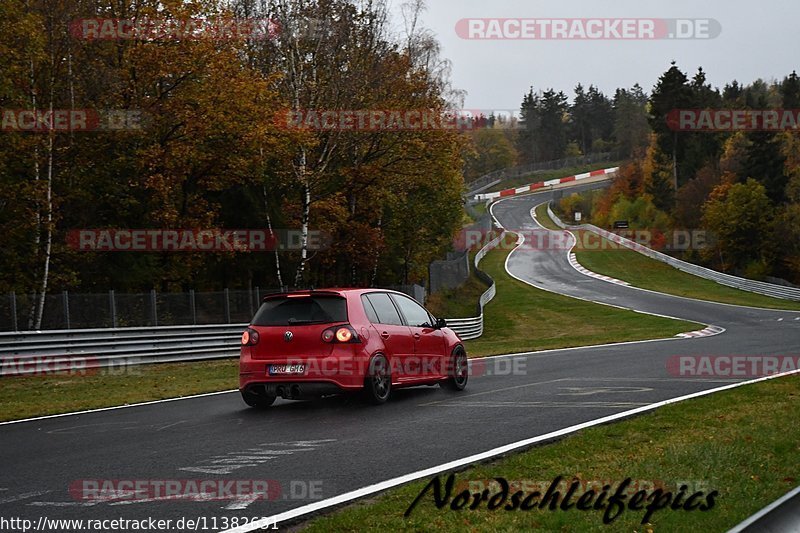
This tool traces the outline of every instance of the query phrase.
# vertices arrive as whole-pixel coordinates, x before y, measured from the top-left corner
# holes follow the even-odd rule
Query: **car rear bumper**
[[[294,381],[286,381],[284,382],[270,382],[264,383],[252,382],[242,389],[242,392],[258,396],[265,396],[282,397],[286,399],[304,399],[317,398],[323,396],[342,393],[348,390],[332,382]]]
[[[278,387],[298,385],[302,390],[315,391],[320,390],[321,394],[313,394],[309,392],[308,396],[330,394],[363,388],[364,380],[368,367],[369,359],[349,349],[336,350],[330,356],[324,357],[294,358],[253,359],[247,349],[243,349],[240,358],[239,389],[245,391],[252,387],[259,387],[261,391],[276,391]],[[301,374],[269,375],[269,365],[286,365],[301,364],[305,365],[305,371]]]

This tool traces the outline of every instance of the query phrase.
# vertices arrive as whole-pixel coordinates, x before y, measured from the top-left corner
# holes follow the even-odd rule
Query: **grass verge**
[[[705,326],[699,324],[643,314],[584,301],[541,290],[510,277],[505,271],[505,260],[512,246],[507,244],[490,252],[481,263],[481,269],[493,278],[497,285],[497,295],[484,309],[485,328],[482,338],[465,342],[467,350],[471,357],[519,352],[668,337],[684,332],[701,329]],[[506,243],[513,243],[516,237],[510,236]]]
[[[702,325],[631,312],[569,298],[537,289],[511,278],[504,270],[504,262],[511,246],[504,246],[487,254],[480,267],[497,281],[497,296],[485,309],[485,334],[479,339],[465,342],[471,357],[624,341],[630,341],[672,336],[680,332],[701,329]],[[10,420],[233,389],[237,387],[238,362],[235,358],[203,362],[154,364],[126,367],[117,373],[102,370],[90,375],[56,375],[36,377],[2,377],[0,389],[0,420]],[[465,289],[442,303],[437,316],[473,316],[478,298],[487,288],[476,277]]]
[[[450,318],[466,318],[478,316],[478,303],[480,296],[489,288],[475,275],[473,271],[467,281],[460,287],[450,290],[443,290],[429,296],[425,306],[437,317]]]
[[[692,275],[628,249],[623,248],[594,234],[590,240],[582,239],[582,242],[601,242],[596,250],[576,250],[576,258],[581,265],[591,271],[625,281],[637,287],[674,295],[731,304],[777,309],[800,310],[800,302],[778,299],[729,287]],[[558,229],[547,214],[546,204],[536,209],[537,221],[549,229]]]
[[[539,224],[547,229],[557,231],[562,231],[562,229],[556,225],[550,217],[547,210],[548,203],[544,203],[539,205],[535,209],[535,213],[537,221]]]
[[[67,375],[56,374],[47,376],[9,377],[0,377],[0,420],[4,421],[53,414],[105,407],[233,389],[238,386],[238,359],[217,360],[187,363],[171,363],[130,366],[111,372],[101,369],[94,373]]]
[[[303,531],[508,531],[583,531],[680,532],[687,531],[724,532],[795,487],[800,477],[800,464],[796,459],[800,446],[800,426],[784,422],[796,412],[800,395],[800,378],[791,376],[664,407],[648,414],[611,425],[589,428],[550,445],[536,448],[458,473],[456,485],[460,490],[470,486],[466,482],[504,477],[517,490],[544,490],[559,475],[567,480],[560,485],[562,498],[571,480],[600,481],[578,490],[577,495],[594,488],[597,494],[605,483],[611,484],[611,494],[625,478],[632,478],[638,487],[628,492],[628,501],[635,490],[661,487],[675,496],[682,484],[688,485],[687,497],[695,491],[703,491],[702,503],[710,491],[718,491],[713,508],[706,511],[664,508],[653,513],[645,525],[641,524],[647,510],[625,509],[609,526],[602,523],[604,510],[555,509],[520,511],[488,510],[485,501],[478,510],[451,510],[449,506],[437,509],[429,491],[407,519],[402,515],[430,480],[417,481],[308,523]],[[490,494],[498,492],[493,483]]]

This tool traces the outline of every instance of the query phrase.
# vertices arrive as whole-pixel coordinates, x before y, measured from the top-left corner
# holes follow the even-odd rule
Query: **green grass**
[[[9,420],[111,406],[233,389],[238,388],[238,359],[227,359],[201,362],[140,365],[120,368],[116,371],[99,370],[95,373],[22,377],[0,377],[0,420]]]
[[[637,340],[674,336],[678,333],[701,329],[703,325],[633,312],[562,296],[535,288],[510,277],[505,271],[504,262],[515,240],[513,236],[508,238],[506,245],[489,253],[481,263],[481,269],[492,277],[497,283],[497,295],[485,308],[485,329],[482,338],[465,342],[469,356],[479,356]]]
[[[473,215],[469,212],[465,210],[465,212],[467,215],[468,219],[474,223],[487,213],[487,208],[485,202],[480,202],[472,206]]]
[[[633,286],[674,295],[724,303],[776,309],[800,310],[800,302],[782,300],[725,286],[684,272],[664,263],[655,260],[594,235],[588,241],[582,237],[583,231],[576,231],[580,241],[594,244],[598,249],[581,250],[578,246],[575,250],[578,262],[588,270],[628,282]],[[536,208],[537,221],[550,229],[557,228],[547,214],[546,204]]]
[[[502,477],[509,481],[537,481],[547,485],[559,475],[570,483],[575,479],[613,483],[612,492],[625,477],[652,483],[674,493],[680,483],[691,483],[689,491],[718,492],[714,507],[705,512],[663,509],[654,513],[646,526],[641,524],[645,511],[626,510],[609,525],[602,524],[603,511],[556,510],[506,511],[488,511],[485,502],[479,510],[452,511],[448,506],[438,510],[429,491],[407,519],[402,515],[431,479],[420,480],[304,524],[304,532],[342,531],[532,531],[724,532],[797,486],[800,478],[800,424],[786,424],[796,413],[800,396],[800,379],[794,376],[748,386],[661,408],[651,413],[617,423],[585,429],[556,443],[539,447],[457,473],[456,485],[460,491],[469,486],[466,482]]]
[[[562,229],[555,224],[549,216],[547,210],[548,203],[543,203],[535,208],[535,213],[537,220],[539,224],[547,229],[558,231],[562,231]]]
[[[511,278],[504,270],[504,260],[513,246],[514,238],[509,237],[506,245],[489,253],[481,263],[481,268],[497,281],[497,296],[485,309],[485,332],[481,338],[466,342],[467,350],[471,357],[674,336],[678,333],[703,328],[698,324],[641,314],[582,301],[540,290]],[[233,389],[237,387],[237,359],[226,359],[205,362],[144,365],[125,367],[120,374],[101,370],[94,374],[58,375],[35,377],[2,377],[0,389],[0,420],[9,420]],[[434,303],[431,310],[435,315],[452,318],[475,316],[478,297],[487,289],[474,274],[466,285]]]
[[[580,264],[592,271],[626,281],[634,286],[675,295],[732,304],[778,309],[800,310],[800,302],[776,299],[766,296],[729,287],[689,274],[630,250],[615,249],[602,251],[577,251],[576,256]]]
[[[455,289],[448,290],[444,290],[429,296],[426,302],[426,306],[436,317],[451,318],[466,318],[478,316],[478,303],[480,296],[489,288],[473,272],[468,279],[462,286]]]
[[[518,178],[505,180],[498,184],[488,189],[484,193],[501,191],[507,189],[516,188],[533,183],[584,173],[600,169],[617,167],[621,165],[622,161],[614,161],[616,162],[597,163],[548,171],[532,173]]]

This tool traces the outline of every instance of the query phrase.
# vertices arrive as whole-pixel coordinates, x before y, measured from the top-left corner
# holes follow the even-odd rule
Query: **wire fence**
[[[226,290],[211,292],[160,293],[154,290],[147,293],[118,293],[112,290],[105,293],[74,293],[66,291],[46,295],[40,330],[174,326],[183,325],[207,325],[249,323],[258,308],[263,297],[276,290],[263,290],[257,287],[251,290]],[[32,331],[35,325],[33,318],[36,303],[33,295],[10,292],[0,298],[0,331]],[[424,287],[410,285],[390,287],[424,302],[425,292]]]
[[[429,289],[431,294],[447,289],[454,289],[465,283],[470,276],[469,245],[470,241],[466,238],[458,238],[454,246],[455,251],[448,253],[445,259],[433,261],[429,266]],[[493,228],[491,215],[487,212],[480,216],[477,221],[461,230],[461,236],[475,234],[488,235]]]

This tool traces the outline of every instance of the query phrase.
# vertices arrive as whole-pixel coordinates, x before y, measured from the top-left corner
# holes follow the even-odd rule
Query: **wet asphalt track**
[[[26,517],[36,522],[41,518],[145,518],[172,519],[205,517],[209,527],[214,516],[220,526],[223,518],[268,516],[324,498],[534,436],[654,402],[735,382],[727,378],[705,379],[676,377],[667,372],[667,360],[674,355],[796,355],[800,346],[800,314],[721,305],[666,296],[607,283],[580,274],[568,264],[565,250],[535,251],[523,247],[512,254],[507,266],[514,275],[549,290],[592,300],[724,327],[726,332],[717,336],[545,352],[492,360],[485,366],[493,375],[472,376],[466,392],[452,395],[435,386],[398,391],[386,406],[370,407],[353,398],[339,397],[312,402],[279,401],[268,411],[249,410],[234,393],[0,426],[0,447],[3,465],[0,471],[0,517]],[[77,500],[68,490],[79,479],[184,480],[188,479],[273,480],[280,489],[273,501],[178,501],[128,500],[94,502]],[[537,228],[529,209],[549,198],[549,192],[502,201],[492,210],[498,221],[511,230]]]

